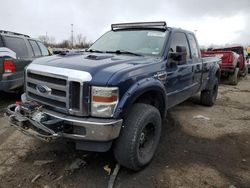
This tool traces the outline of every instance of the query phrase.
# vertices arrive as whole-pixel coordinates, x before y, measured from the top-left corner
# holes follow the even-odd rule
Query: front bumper
[[[122,119],[117,120],[111,119],[87,118],[81,118],[67,115],[59,113],[46,109],[39,109],[39,111],[36,110],[33,115],[24,115],[20,111],[20,107],[14,104],[9,106],[8,106],[6,114],[9,116],[9,123],[23,133],[27,135],[35,137],[40,139],[44,141],[51,141],[60,138],[66,138],[77,141],[90,141],[105,142],[110,141],[118,137],[119,135],[122,124]],[[48,120],[43,122],[39,121],[37,117],[34,117],[34,114],[36,114],[39,113],[39,117],[44,117],[46,116]]]

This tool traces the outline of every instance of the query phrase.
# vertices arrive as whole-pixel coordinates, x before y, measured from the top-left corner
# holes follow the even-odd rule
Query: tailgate
[[[206,51],[208,52],[203,52],[203,57],[216,57],[221,59],[222,60],[222,64],[225,64],[232,63],[230,62],[231,52],[219,51]]]
[[[223,53],[222,60],[222,64],[231,64],[230,58],[231,54],[232,53],[225,53],[227,52]]]

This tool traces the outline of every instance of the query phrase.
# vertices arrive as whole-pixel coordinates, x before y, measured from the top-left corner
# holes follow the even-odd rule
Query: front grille
[[[65,86],[67,82],[66,80],[60,78],[52,77],[41,75],[36,74],[28,72],[27,76],[30,78],[31,78],[41,81],[52,83],[59,85],[63,85]]]
[[[90,96],[85,95],[89,93],[89,87],[86,87],[86,85],[82,84],[78,81],[71,81],[66,77],[55,75],[51,75],[47,73],[37,72],[32,71],[32,72],[27,71],[26,76],[26,91],[27,97],[40,103],[56,110],[63,113],[79,116],[87,116],[89,113],[88,103],[84,100]],[[47,88],[46,92],[39,91],[38,87]]]
[[[58,101],[54,99],[47,98],[42,96],[37,95],[31,92],[28,92],[28,96],[29,96],[37,100],[46,104],[51,105],[55,107],[64,108],[66,108],[66,103],[64,102]]]
[[[81,94],[80,90],[81,86],[80,88],[80,83],[78,82],[71,82],[70,85],[69,89],[71,90],[69,91],[74,91],[74,94],[72,94],[69,96],[69,100],[70,108],[73,109],[78,109],[80,108],[79,104],[80,106],[80,92]]]

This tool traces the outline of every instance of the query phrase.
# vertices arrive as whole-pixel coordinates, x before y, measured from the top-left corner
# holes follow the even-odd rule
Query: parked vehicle
[[[247,47],[247,55],[250,56],[250,47]]]
[[[0,30],[0,91],[11,92],[16,92],[22,89],[24,81],[24,75],[23,77],[24,67],[26,66],[33,60],[38,57],[45,56],[49,55],[46,47],[40,41],[31,38],[27,35],[22,34],[13,32]]]
[[[215,102],[217,96],[220,73],[219,65],[220,59],[212,57],[202,58],[195,35],[189,31],[167,27],[166,22],[147,22],[142,23],[112,24],[112,29],[100,38],[84,53],[60,55],[37,59],[26,68],[26,90],[22,97],[22,103],[10,105],[7,112],[9,116],[10,124],[26,134],[33,136],[46,141],[51,141],[60,138],[69,139],[75,142],[77,149],[104,152],[113,147],[115,157],[121,165],[134,170],[139,170],[148,164],[153,157],[160,139],[162,120],[166,115],[168,109],[184,101],[197,92],[201,92],[201,105],[212,106]]]
[[[247,62],[248,73],[250,73],[250,57],[249,59],[248,57]]]
[[[53,54],[62,54],[70,52],[70,49],[62,48],[53,48]]]
[[[208,51],[202,52],[203,57],[210,56],[214,56],[221,57],[222,59],[221,68],[221,72],[222,76],[228,77],[230,84],[235,85],[237,85],[239,76],[246,76],[247,74],[247,68],[246,57],[244,53],[244,48],[241,46],[236,46],[234,47],[220,48],[212,49]]]

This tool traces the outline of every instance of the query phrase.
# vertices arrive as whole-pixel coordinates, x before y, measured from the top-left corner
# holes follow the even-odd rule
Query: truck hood
[[[88,72],[92,76],[91,83],[97,85],[106,85],[109,79],[116,73],[124,69],[136,69],[150,63],[157,61],[157,58],[153,57],[143,56],[121,55],[109,54],[103,53],[86,53],[82,54],[57,55],[47,57],[39,58],[33,61],[32,64],[36,64],[50,66],[53,70],[53,67],[68,69],[71,69],[79,71],[83,71]]]

